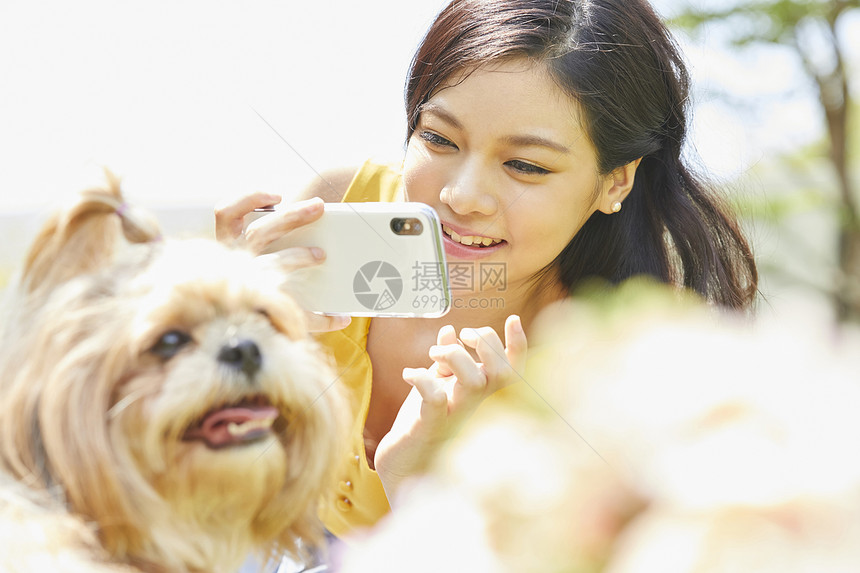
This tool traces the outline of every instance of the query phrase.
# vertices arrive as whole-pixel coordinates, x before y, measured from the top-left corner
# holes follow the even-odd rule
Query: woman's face
[[[427,203],[436,209],[443,223],[445,247],[450,270],[472,266],[474,290],[479,290],[480,267],[486,270],[503,265],[507,283],[502,288],[517,288],[554,260],[596,209],[608,210],[604,191],[612,185],[610,178],[598,176],[596,152],[580,125],[578,105],[555,85],[542,67],[518,60],[475,71],[458,84],[459,76],[431,97],[421,110],[418,124],[408,143],[404,166],[404,180],[408,200]]]

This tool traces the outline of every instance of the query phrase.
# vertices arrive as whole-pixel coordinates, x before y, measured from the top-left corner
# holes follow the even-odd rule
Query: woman
[[[356,319],[346,328],[319,337],[335,354],[355,401],[354,446],[339,491],[333,493],[322,516],[328,528],[339,537],[358,525],[369,525],[386,512],[402,480],[419,471],[445,438],[492,392],[519,379],[526,359],[526,333],[539,311],[593,277],[613,283],[641,274],[697,291],[713,303],[738,310],[752,306],[758,275],[750,248],[731,215],[683,163],[680,150],[685,137],[688,78],[685,66],[667,30],[647,3],[640,0],[455,0],[438,15],[415,55],[406,85],[407,149],[402,166],[396,169],[366,163],[359,171],[338,172],[307,192],[329,201],[408,200],[431,204],[442,218],[448,264],[501,264],[506,270],[505,282],[483,290],[477,280],[472,291],[456,290],[453,309],[442,319]],[[260,249],[285,232],[321,216],[323,204],[317,199],[294,204],[282,215],[259,222],[245,234],[249,244]],[[228,239],[240,235],[244,213],[280,199],[276,196],[255,193],[217,211],[218,237]],[[312,264],[313,252],[296,250],[296,264]],[[344,326],[329,316],[318,328],[329,331]],[[481,308],[480,297],[493,297],[493,308]]]

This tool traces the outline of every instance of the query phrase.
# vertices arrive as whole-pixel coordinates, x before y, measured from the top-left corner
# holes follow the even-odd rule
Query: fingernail
[[[465,328],[461,330],[460,334],[460,338],[463,339],[469,338],[472,339],[476,338],[477,334],[474,328]]]
[[[336,326],[343,328],[347,327],[351,322],[351,317],[347,315],[337,315],[334,317]]]
[[[442,355],[442,351],[441,347],[437,345],[434,345],[429,348],[428,354],[431,359],[435,360]]]
[[[315,260],[324,260],[326,256],[325,252],[322,248],[316,247],[310,247],[311,254]]]
[[[302,210],[307,211],[315,209],[324,204],[323,200],[318,197],[313,197],[315,198],[308,199],[300,202]]]

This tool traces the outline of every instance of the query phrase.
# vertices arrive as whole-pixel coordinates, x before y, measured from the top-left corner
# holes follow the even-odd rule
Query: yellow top
[[[347,390],[353,418],[349,441],[348,455],[341,465],[338,487],[326,495],[321,505],[320,516],[326,528],[337,537],[342,537],[359,528],[372,526],[390,511],[390,506],[377,473],[367,463],[363,434],[370,401],[372,380],[372,364],[366,349],[370,317],[353,318],[349,326],[342,330],[317,335],[317,339],[328,349],[335,361],[338,380]],[[402,184],[401,174],[391,167],[367,162],[359,169],[342,200],[351,202],[395,201]],[[497,404],[513,400],[521,404],[540,402],[527,384],[514,384],[493,394],[491,401]]]
[[[326,496],[321,507],[320,516],[327,529],[336,536],[341,537],[357,528],[372,526],[380,518],[390,511],[390,506],[377,473],[369,467],[366,459],[363,432],[370,401],[372,377],[372,366],[366,347],[370,318],[354,318],[349,326],[343,330],[321,334],[316,337],[333,355],[339,382],[346,388],[354,418],[350,436],[349,452],[341,467],[341,477],[337,489]],[[361,167],[351,183],[343,199],[349,202],[394,201],[401,186],[401,174],[390,167],[367,162]]]

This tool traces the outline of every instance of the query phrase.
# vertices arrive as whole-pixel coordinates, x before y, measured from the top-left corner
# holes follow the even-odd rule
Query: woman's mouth
[[[442,227],[444,233],[455,242],[459,243],[466,246],[481,247],[487,247],[501,243],[503,239],[498,239],[484,236],[470,235],[460,235],[450,227],[443,224]]]
[[[505,240],[488,236],[468,234],[462,230],[458,231],[448,225],[444,224],[442,226],[445,251],[449,257],[460,259],[478,259],[486,257],[490,255],[508,243]]]

